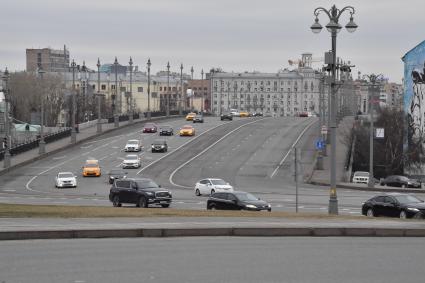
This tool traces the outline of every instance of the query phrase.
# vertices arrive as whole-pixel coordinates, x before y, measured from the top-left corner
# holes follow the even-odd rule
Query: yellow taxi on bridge
[[[98,160],[94,159],[89,159],[88,161],[87,159],[82,169],[82,173],[83,177],[93,176],[100,177],[101,175],[101,168],[100,168]]]

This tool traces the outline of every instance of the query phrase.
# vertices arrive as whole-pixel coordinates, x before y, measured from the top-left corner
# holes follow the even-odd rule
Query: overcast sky
[[[323,53],[331,48],[331,38],[325,27],[320,34],[313,34],[309,28],[314,21],[313,10],[320,6],[328,9],[335,3],[338,9],[351,4],[355,9],[354,21],[360,26],[355,33],[348,33],[344,28],[337,36],[337,55],[355,65],[353,76],[360,70],[363,74],[382,73],[392,81],[400,82],[403,75],[403,66],[401,58],[405,53],[425,39],[425,0],[353,0],[349,1],[287,0],[217,0],[213,1],[195,0],[19,0],[10,1],[1,0],[0,57],[0,70],[7,66],[12,71],[26,69],[25,48],[48,48],[61,49],[64,44],[68,47],[72,58],[80,63],[84,60],[89,67],[95,69],[98,56],[102,63],[111,63],[116,55],[121,64],[127,64],[131,55],[140,69],[145,69],[147,59],[151,58],[153,72],[164,70],[168,60],[172,71],[179,71],[180,62],[184,64],[184,72],[188,73],[191,65],[195,69],[194,78],[200,78],[201,69],[208,70],[212,67],[220,67],[224,70],[237,72],[248,71],[273,72],[289,66],[288,59],[299,59],[302,52],[312,52],[314,58],[323,58]],[[349,13],[344,13],[339,22],[344,26],[349,20]],[[323,13],[319,18],[323,27],[330,21]]]

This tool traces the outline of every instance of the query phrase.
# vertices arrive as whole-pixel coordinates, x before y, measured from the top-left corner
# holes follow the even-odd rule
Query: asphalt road
[[[142,126],[136,125],[105,134],[87,143],[74,147],[69,147],[63,151],[8,173],[0,177],[0,202],[15,203],[73,205],[96,205],[109,206],[108,194],[110,186],[107,181],[107,172],[114,168],[119,168],[126,153],[122,150],[127,140],[137,138],[143,141],[145,151],[141,152],[142,169],[126,169],[128,176],[143,176],[151,178],[163,186],[172,190],[174,200],[172,207],[190,209],[205,209],[207,196],[195,197],[193,190],[195,182],[204,177],[219,177],[231,183],[237,189],[251,192],[271,203],[273,210],[295,211],[295,190],[293,152],[291,150],[295,144],[300,152],[300,176],[309,173],[313,159],[315,138],[317,131],[317,118],[297,118],[293,117],[271,118],[236,118],[232,121],[221,121],[215,117],[207,117],[204,123],[193,124],[196,130],[196,137],[160,137],[168,140],[169,153],[150,153],[150,144],[156,139],[161,138],[156,134],[142,134]],[[328,188],[303,184],[299,184],[299,211],[326,212],[329,198]],[[339,190],[338,195],[341,214],[360,214],[360,204],[376,193],[374,192]],[[78,175],[78,187],[74,189],[55,189],[54,184],[54,176],[61,171],[70,171]],[[81,177],[81,167],[88,158],[99,159],[103,174],[100,178],[93,177],[87,178]],[[177,131],[183,124],[192,124],[180,118],[160,122],[159,126],[169,124]]]
[[[29,282],[33,283],[64,282],[84,283],[95,282],[184,282],[188,283],[231,282],[261,282],[268,283],[275,282],[356,283],[360,282],[389,283],[413,283],[422,282],[425,275],[423,264],[425,260],[425,249],[422,238],[344,238],[332,237],[322,238],[284,237],[280,238],[228,237],[189,237],[185,238],[162,238],[71,240],[54,240],[12,241],[0,242],[0,282]]]

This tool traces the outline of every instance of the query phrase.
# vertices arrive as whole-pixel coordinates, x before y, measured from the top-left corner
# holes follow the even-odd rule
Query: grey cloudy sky
[[[226,71],[250,71],[273,72],[289,66],[288,59],[299,59],[302,52],[311,52],[315,58],[323,58],[323,53],[331,47],[331,36],[325,29],[316,36],[309,28],[314,21],[313,10],[320,6],[329,9],[334,3],[339,9],[349,4],[357,9],[354,20],[360,26],[355,33],[348,33],[344,28],[338,35],[336,55],[357,65],[354,72],[371,73],[382,73],[392,81],[400,82],[403,75],[403,65],[400,58],[409,50],[425,39],[425,0],[353,0],[349,1],[285,0],[217,0],[213,1],[195,0],[44,0],[0,0],[2,26],[0,30],[0,69],[25,70],[25,49],[49,47],[60,49],[66,44],[73,58],[80,63],[85,60],[87,65],[94,69],[98,56],[102,63],[112,63],[116,55],[121,64],[128,63],[130,55],[141,70],[145,68],[147,59],[151,58],[153,72],[164,70],[168,60],[172,71],[179,71],[180,62],[184,65],[184,72],[188,73],[191,65],[195,70],[195,77],[200,77],[201,67],[206,71],[213,67],[220,67]],[[349,21],[349,14],[345,12],[339,22],[344,26]],[[323,14],[319,20],[324,27],[327,23],[328,18]]]

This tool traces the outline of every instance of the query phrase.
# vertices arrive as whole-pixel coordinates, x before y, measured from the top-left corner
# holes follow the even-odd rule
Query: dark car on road
[[[207,209],[210,210],[218,209],[219,210],[244,210],[259,211],[264,210],[271,211],[271,206],[266,202],[260,199],[249,193],[240,191],[236,191],[232,192],[217,192],[213,194],[208,198],[207,203]]]
[[[193,123],[204,123],[204,119],[202,114],[199,114],[195,115],[195,117],[193,117]]]
[[[225,120],[229,120],[232,121],[233,119],[233,115],[230,113],[224,113],[220,115],[220,117],[221,121]]]
[[[110,190],[109,199],[113,204],[114,207],[120,207],[124,203],[136,204],[137,207],[148,207],[150,204],[157,205],[164,207],[169,207],[172,201],[172,197],[171,192],[167,190],[162,188],[152,180],[147,178],[128,178],[124,179],[115,181]]]
[[[388,186],[406,188],[421,188],[421,183],[414,179],[409,179],[408,177],[397,175],[391,175],[380,181],[381,186]]]
[[[159,131],[159,135],[162,136],[170,136],[174,134],[173,129],[172,127],[168,125],[163,125],[165,126],[161,126]]]
[[[158,128],[156,124],[152,123],[147,123],[144,125],[143,132],[144,133],[156,133]]]
[[[411,218],[424,218],[425,214],[425,203],[420,199],[415,196],[410,194],[394,193],[384,194],[376,196],[370,199],[363,204],[362,209],[362,214],[371,217],[383,216],[388,217]]]
[[[154,152],[167,152],[168,150],[168,145],[166,141],[164,140],[156,140],[152,143],[151,147],[151,151]]]
[[[254,117],[262,117],[263,115],[263,113],[261,112],[255,112],[251,115]]]
[[[108,180],[111,185],[116,179],[121,179],[125,178],[128,173],[121,169],[113,169],[109,171],[108,176]]]

